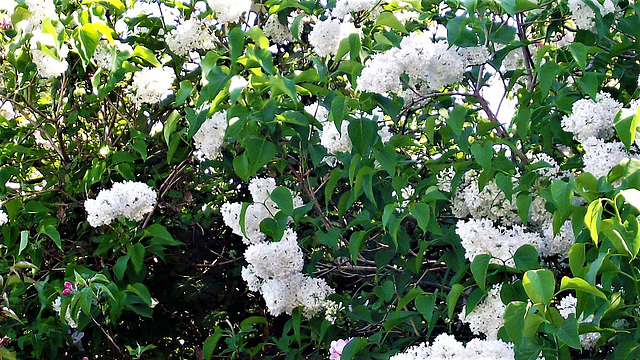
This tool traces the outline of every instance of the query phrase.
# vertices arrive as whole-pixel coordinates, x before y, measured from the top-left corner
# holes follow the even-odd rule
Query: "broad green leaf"
[[[153,53],[152,51],[141,45],[137,45],[134,50],[132,54],[133,57],[137,57],[144,60],[145,61],[151,65],[158,67],[162,65],[161,64],[157,59]]]
[[[555,292],[555,279],[553,273],[546,269],[540,269],[536,270],[530,270],[525,273],[522,284],[529,298],[536,304],[550,305],[549,304]]]
[[[598,242],[603,210],[602,204],[600,198],[591,202],[587,209],[584,219],[585,223],[590,232],[591,236],[597,247]]]
[[[576,349],[581,350],[582,348],[580,338],[578,332],[578,323],[575,314],[569,314],[568,318],[564,320],[562,324],[555,332],[555,334],[558,338],[569,346]]]
[[[402,33],[407,33],[407,31],[403,24],[397,19],[393,12],[388,11],[384,11],[378,15],[375,22],[376,26],[387,26]]]
[[[293,199],[291,193],[289,189],[283,186],[278,186],[271,192],[270,197],[278,206],[283,213],[288,216],[292,216],[294,208]]]
[[[428,232],[428,226],[430,219],[431,214],[431,210],[429,205],[424,203],[416,203],[411,205],[411,214],[417,219],[418,225],[425,234]]]
[[[538,259],[538,253],[536,249],[530,245],[526,244],[517,249],[513,257],[517,270],[525,271],[539,269],[540,265]]]
[[[573,57],[582,70],[584,71],[586,67],[587,63],[587,49],[585,45],[579,42],[575,42],[568,46],[571,53]]]
[[[178,246],[183,244],[182,242],[175,240],[171,234],[167,230],[163,225],[156,223],[149,226],[145,229],[145,234],[153,237],[156,239],[155,243],[161,245],[165,245]]]
[[[474,279],[481,289],[485,290],[487,272],[489,263],[492,258],[490,255],[484,254],[479,254],[481,255],[476,255],[471,263],[470,268],[473,275]]]
[[[131,262],[136,273],[140,273],[143,267],[143,262],[145,254],[145,250],[144,246],[140,243],[136,243],[136,244],[129,246],[127,253],[130,257]]]
[[[589,284],[588,282],[580,278],[571,278],[564,276],[561,281],[560,291],[569,290],[573,290],[582,291],[601,298],[607,301],[607,298],[605,294],[594,286]]]
[[[630,150],[630,146],[634,143],[636,136],[638,125],[640,121],[640,107],[635,111],[623,108],[619,110],[616,114],[614,121],[614,127],[618,136],[624,144],[628,152]]]
[[[115,276],[117,280],[122,280],[124,276],[130,256],[128,255],[121,255],[116,262],[113,267],[113,271]]]
[[[18,255],[20,255],[24,250],[28,244],[29,232],[25,230],[24,230],[20,232],[20,241]]]
[[[464,289],[464,286],[460,284],[454,284],[451,288],[450,292],[447,296],[447,300],[448,318],[452,319],[455,312],[455,308],[459,298]]]

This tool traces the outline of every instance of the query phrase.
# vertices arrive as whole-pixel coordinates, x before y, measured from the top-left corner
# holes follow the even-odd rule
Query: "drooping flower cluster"
[[[532,232],[528,232],[522,225],[514,225],[510,228],[501,227],[501,226],[496,227],[490,219],[471,219],[467,221],[459,221],[456,225],[456,232],[460,238],[462,246],[465,248],[465,257],[470,260],[474,259],[476,255],[483,254],[490,254],[493,258],[490,263],[500,264],[501,260],[505,262],[507,266],[514,266],[515,264],[512,258],[518,248],[526,244],[532,245],[539,249],[543,241],[539,234]]]
[[[419,89],[423,92],[431,92],[461,80],[468,66],[480,64],[489,60],[490,54],[485,47],[478,47],[462,48],[455,46],[450,47],[447,41],[434,41],[431,33],[412,33],[401,41],[400,48],[393,48],[383,53],[375,55],[368,61],[357,80],[357,86],[360,91],[364,91],[382,94],[401,91],[403,87],[401,75],[406,74],[409,79],[409,85],[414,89]]]
[[[511,199],[507,199],[503,191],[500,190],[495,180],[489,181],[481,191],[478,184],[478,173],[474,171],[469,171],[465,173],[464,179],[458,188],[452,201],[452,211],[455,216],[462,218],[470,215],[474,218],[486,218],[507,225],[513,224],[519,222],[516,203]]]
[[[129,88],[129,92],[131,95],[131,99],[139,106],[145,103],[150,104],[158,103],[171,93],[171,87],[176,77],[171,68],[162,66],[164,67],[146,68],[133,74],[133,81]]]
[[[151,187],[144,183],[129,181],[122,181],[124,182],[114,183],[111,189],[104,189],[100,191],[96,199],[87,199],[84,205],[88,215],[87,220],[91,226],[96,227],[103,225],[108,224],[117,218],[122,216],[129,220],[138,221],[142,220],[144,216],[152,211],[156,205],[157,193]]]
[[[352,147],[352,143],[349,137],[348,130],[349,123],[347,120],[343,120],[339,131],[333,121],[327,121],[322,124],[323,128],[320,132],[320,142],[322,146],[326,148],[328,153],[335,154],[342,152],[350,152]]]
[[[504,342],[500,340],[483,340],[475,338],[468,342],[466,345],[456,340],[454,336],[444,333],[437,336],[431,345],[424,343],[411,347],[404,352],[391,357],[390,360],[463,360],[480,359],[503,360],[512,360],[516,358],[513,349],[513,344]]]
[[[570,294],[561,299],[559,304],[557,305],[558,313],[566,319],[572,314],[576,315],[577,307],[577,298]],[[593,332],[589,333],[579,334],[581,344],[584,349],[593,349],[602,335],[598,332]],[[579,323],[591,323],[594,319],[594,314],[590,315],[585,319],[582,313],[577,319]]]
[[[579,28],[587,30],[595,27],[595,22],[596,14],[592,8],[587,4],[585,0],[569,0],[568,2],[569,8],[572,14],[572,19]],[[601,16],[605,16],[610,13],[615,12],[615,4],[610,0],[604,0],[603,4],[596,0],[590,2],[598,8],[598,9]]]
[[[212,33],[202,21],[193,18],[184,21],[166,35],[165,40],[170,50],[174,53],[181,56],[187,55],[191,51],[200,49],[205,50],[209,50],[215,47],[214,37]]]
[[[92,59],[98,68],[101,68],[108,71],[112,69],[114,62],[114,56],[115,54],[108,45],[98,45],[92,57]]]
[[[247,13],[251,10],[252,2],[251,0],[236,0],[232,1],[226,0],[206,0],[211,8],[216,14],[216,18],[219,22],[224,24],[238,21],[243,14]]]
[[[611,97],[611,95],[605,92],[599,92],[596,96],[595,101],[591,99],[580,99],[573,103],[572,110],[572,114],[563,118],[561,122],[563,130],[573,133],[576,140],[582,143],[587,139],[591,137],[607,140],[614,134],[614,118],[618,110],[622,109],[622,104]]]
[[[215,159],[220,154],[220,150],[224,142],[224,138],[227,127],[227,118],[226,111],[216,113],[210,118],[205,121],[193,137],[196,148],[201,151],[205,158],[210,159]]]
[[[487,339],[496,341],[499,329],[504,325],[503,316],[506,307],[500,297],[500,292],[503,284],[494,285],[480,304],[479,304],[468,314],[466,314],[466,306],[462,308],[461,318],[462,322],[469,324],[471,331],[476,335],[482,333],[486,335]]]
[[[55,58],[41,50],[40,47],[56,48],[56,42],[52,35],[48,33],[43,33],[41,29],[37,29],[30,41],[30,44],[33,61],[36,65],[40,76],[44,78],[52,78],[60,76],[68,69],[68,63],[65,59],[68,53],[68,48],[64,45],[56,50],[55,52],[58,58]]]
[[[234,233],[243,237],[243,242],[250,245],[244,255],[249,265],[242,269],[242,277],[247,283],[250,290],[261,292],[269,311],[274,317],[284,312],[289,314],[297,307],[302,307],[304,316],[311,317],[324,308],[326,298],[333,291],[324,280],[310,277],[302,273],[303,261],[303,254],[297,242],[297,235],[293,229],[286,229],[281,240],[277,242],[268,242],[265,235],[260,232],[260,222],[265,219],[273,217],[279,210],[278,205],[269,197],[276,187],[274,178],[257,178],[250,181],[249,189],[254,202],[247,207],[245,215],[245,236],[242,232],[240,221],[240,215],[243,205],[239,203],[224,204],[221,210],[225,224],[231,228]],[[294,200],[294,208],[302,206],[302,200],[298,196]]]
[[[341,22],[340,20],[329,18],[325,20],[316,22],[308,37],[309,42],[319,56],[324,57],[330,55],[334,55],[337,53],[341,40],[347,38],[353,33],[357,34],[358,32],[353,23],[348,21]]]

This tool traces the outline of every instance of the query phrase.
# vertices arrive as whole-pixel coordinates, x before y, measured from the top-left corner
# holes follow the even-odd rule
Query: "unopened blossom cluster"
[[[325,300],[333,291],[323,279],[313,278],[302,273],[304,261],[302,252],[297,241],[297,235],[294,230],[290,228],[286,229],[281,240],[272,242],[267,241],[266,237],[260,230],[260,224],[264,219],[271,218],[279,211],[277,204],[269,198],[276,186],[274,178],[256,178],[251,180],[249,188],[253,201],[246,209],[245,215],[244,234],[240,222],[242,203],[226,203],[222,206],[221,211],[225,224],[231,228],[233,233],[243,237],[243,242],[249,245],[244,255],[248,265],[242,269],[242,277],[247,283],[250,290],[260,292],[264,299],[269,312],[274,316],[284,313],[290,314],[297,307],[302,307],[304,316],[311,317],[324,308]],[[303,206],[302,199],[296,195],[294,199],[294,209]]]
[[[431,344],[423,343],[409,348],[402,352],[391,357],[390,360],[469,360],[473,359],[492,360],[515,360],[515,355],[513,348],[513,344],[494,339],[483,340],[476,338],[470,340],[467,344],[457,341],[453,335],[443,333],[437,336]]]
[[[434,41],[431,32],[419,33],[414,32],[402,39],[399,49],[395,47],[383,53],[374,55],[369,59],[357,80],[357,86],[358,90],[386,95],[391,92],[400,92],[404,87],[400,76],[404,74],[408,76],[410,86],[415,89],[420,88],[420,91],[426,93],[435,91],[445,86],[458,82],[462,79],[467,67],[483,63],[489,60],[491,55],[486,47],[474,47],[462,48],[455,46],[450,46],[446,40]]]
[[[191,18],[192,19],[185,20],[174,29],[169,32],[165,37],[165,41],[171,51],[176,54],[182,56],[186,55],[190,52],[196,50],[209,50],[215,48],[214,36],[210,29],[199,19]]]
[[[569,294],[560,300],[560,302],[557,306],[557,309],[561,316],[566,319],[572,314],[576,315],[577,307],[577,298],[571,294]],[[601,335],[599,332],[590,332],[590,333],[579,334],[581,344],[583,348],[588,350],[594,348]],[[582,313],[577,319],[579,323],[591,323],[594,319],[594,314],[590,315],[585,319]]]
[[[587,30],[595,27],[595,22],[596,14],[592,8],[587,3],[588,0],[569,0],[568,5],[574,22],[578,28]],[[615,12],[615,4],[610,0],[605,0],[602,4],[597,0],[589,2],[597,7],[600,14],[603,17],[610,13]]]
[[[110,223],[114,220],[121,216],[129,220],[137,221],[141,220],[154,209],[157,199],[157,193],[148,185],[142,182],[126,181],[114,183],[111,189],[104,189],[100,191],[95,199],[87,199],[84,204],[86,210],[88,215],[87,220],[91,226],[96,227]]]
[[[236,0],[232,1],[226,0],[206,0],[212,10],[216,13],[216,18],[219,22],[224,24],[239,21],[242,15],[248,13],[251,9],[252,4],[252,0]]]
[[[176,78],[175,74],[171,68],[163,66],[152,68],[145,68],[133,74],[133,81],[128,90],[132,101],[139,106],[145,103],[150,104],[156,104],[171,94],[171,88]]]
[[[348,21],[340,21],[339,19],[327,18],[328,19],[316,21],[308,37],[309,42],[314,49],[318,56],[323,57],[330,55],[336,55],[341,41],[353,34],[358,34],[358,30],[352,22]]]
[[[213,159],[217,158],[224,142],[224,138],[227,127],[227,115],[225,110],[221,112],[218,112],[204,122],[193,137],[196,148],[201,152],[206,159]]]
[[[464,306],[460,317],[463,322],[468,324],[473,334],[477,335],[484,334],[488,340],[498,340],[498,330],[504,325],[503,315],[506,308],[500,297],[500,292],[503,284],[498,284],[493,286],[485,298],[468,314],[466,312],[466,305]]]

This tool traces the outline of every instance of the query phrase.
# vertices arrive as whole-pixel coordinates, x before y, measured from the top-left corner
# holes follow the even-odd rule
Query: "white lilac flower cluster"
[[[7,224],[9,220],[8,216],[6,212],[0,209],[0,226],[5,225]]]
[[[243,14],[249,12],[253,3],[252,0],[236,0],[232,1],[226,0],[207,0],[210,7],[216,14],[216,18],[219,22],[224,24],[238,21]]]
[[[381,1],[377,0],[337,0],[335,7],[332,11],[332,15],[338,18],[343,19],[352,12],[355,12],[365,10],[371,10]]]
[[[468,314],[466,312],[466,306],[462,308],[461,318],[462,322],[469,324],[471,331],[476,335],[485,334],[487,339],[492,340],[498,340],[498,331],[503,325],[503,315],[506,309],[506,305],[501,301],[500,293],[503,284],[498,284],[493,286],[485,298]]]
[[[330,55],[336,55],[340,43],[343,39],[347,38],[352,34],[358,34],[358,31],[352,22],[346,21],[341,21],[337,19],[328,18],[322,21],[317,21],[314,26],[308,37],[309,42],[316,52],[318,56],[323,57]]]
[[[596,14],[593,9],[589,6],[585,0],[569,0],[568,3],[569,8],[572,14],[572,19],[579,29],[591,29],[595,27],[595,22]],[[598,0],[589,1],[597,7],[601,16],[606,16],[607,14],[615,12],[615,4],[610,0],[605,0],[602,5]]]
[[[401,41],[400,48],[393,48],[383,53],[374,55],[369,59],[357,80],[358,90],[386,95],[390,92],[400,92],[403,87],[401,75],[406,74],[409,79],[409,85],[415,89],[420,88],[423,93],[431,92],[461,80],[468,66],[484,63],[490,59],[490,54],[486,47],[476,47],[462,48],[455,46],[450,47],[447,41],[434,41],[431,33],[412,33]]]
[[[313,116],[319,121],[322,126],[322,128],[319,133],[320,144],[327,149],[327,153],[331,154],[327,156],[322,160],[332,167],[336,166],[338,159],[334,156],[340,152],[351,152],[352,144],[348,134],[348,120],[343,120],[340,130],[338,130],[334,122],[328,120],[329,112],[326,108],[318,103],[305,106],[305,111]]]
[[[3,103],[0,107],[0,116],[4,117],[7,120],[11,120],[16,116],[15,111],[11,102],[8,101]]]
[[[570,294],[564,297],[557,306],[558,311],[566,320],[570,314],[576,314],[577,308],[577,298]],[[581,344],[583,348],[588,350],[594,348],[601,335],[599,332],[593,332],[589,333],[579,334]],[[594,315],[590,315],[585,319],[582,314],[577,318],[579,323],[591,323],[594,319]]]
[[[226,111],[216,113],[210,118],[205,121],[193,137],[196,148],[208,159],[215,159],[220,153],[220,151],[224,142],[224,138],[227,127],[227,118]]]
[[[623,159],[630,157],[630,154],[626,151],[623,143],[614,141],[607,142],[614,134],[614,119],[617,112],[622,109],[623,105],[604,92],[598,92],[595,101],[590,99],[582,99],[574,102],[571,115],[563,117],[561,124],[564,130],[573,133],[575,140],[581,143],[586,154],[583,158],[584,171],[592,174],[597,178],[607,175],[609,171]]]
[[[483,340],[475,338],[468,342],[466,345],[456,340],[453,335],[441,334],[436,337],[431,345],[425,343],[408,348],[405,352],[392,356],[389,360],[468,360],[473,359],[510,360],[514,360],[515,356],[513,348],[513,344],[504,342],[500,340]]]
[[[250,181],[249,190],[254,202],[247,207],[245,215],[245,236],[242,232],[240,221],[240,214],[242,210],[242,204],[238,203],[231,204],[227,203],[222,206],[221,210],[225,224],[231,228],[234,233],[243,237],[243,242],[249,245],[244,255],[248,265],[242,269],[242,277],[247,283],[250,290],[261,292],[269,311],[274,317],[284,312],[289,314],[297,307],[302,307],[304,316],[311,317],[324,308],[325,300],[333,291],[324,280],[310,277],[301,272],[304,264],[303,254],[297,242],[297,235],[293,229],[286,229],[281,240],[276,242],[266,241],[266,236],[260,232],[259,224],[262,220],[273,217],[279,210],[277,204],[270,199],[270,195],[276,187],[275,180],[271,178],[257,178]],[[294,204],[295,209],[303,205],[301,197],[294,197]]]
[[[465,257],[471,261],[478,255],[483,254],[490,254],[493,258],[490,263],[501,264],[503,260],[507,266],[515,266],[513,256],[519,247],[526,244],[532,245],[539,249],[543,240],[538,233],[527,231],[522,225],[514,225],[510,228],[499,226],[496,227],[490,219],[473,219],[458,221],[456,225],[456,232],[461,240],[461,244],[465,249]]]
[[[472,170],[465,173],[463,180],[459,186],[452,200],[452,211],[455,216],[459,218],[463,218],[470,215],[474,218],[486,218],[506,225],[510,225],[519,222],[519,217],[517,211],[517,207],[514,199],[507,199],[504,193],[499,188],[495,180],[488,182],[482,190],[479,189],[478,180],[479,174]]]
[[[399,204],[395,211],[401,212],[405,210],[408,206],[410,204],[411,200],[415,194],[415,188],[410,184],[405,187],[400,189],[400,196],[398,196],[395,190],[392,192],[392,196],[397,198]]]
[[[580,99],[573,103],[571,115],[563,117],[561,123],[563,130],[573,133],[575,140],[582,143],[590,137],[594,137],[606,140],[610,139],[614,133],[614,119],[617,112],[623,105],[611,97],[611,95],[605,92],[599,92],[596,96],[595,101],[591,99]]]
[[[69,327],[74,329],[78,327],[77,323],[72,319],[71,312],[71,307],[69,306],[66,311],[65,314],[65,320]],[[62,316],[62,298],[63,297],[59,296],[53,301],[52,306],[53,310],[57,312],[59,316]],[[80,312],[80,308],[78,308],[78,313],[77,311],[76,318],[77,318]]]
[[[182,56],[186,55],[190,52],[198,49],[207,50],[213,49],[215,47],[214,36],[207,26],[200,20],[192,18],[184,21],[168,33],[165,37],[165,41],[171,51],[176,54]]]
[[[169,95],[171,94],[171,88],[176,77],[171,68],[162,66],[164,67],[146,68],[133,74],[133,81],[128,90],[131,95],[132,100],[139,106],[145,103],[150,104],[154,104],[159,102]]]
[[[112,70],[114,62],[114,56],[115,54],[108,45],[100,44],[96,48],[94,53],[92,57],[93,62],[95,63],[97,67],[108,71]]]
[[[52,20],[58,20],[58,16],[55,5],[53,0],[25,0],[25,4],[29,9],[32,15],[30,19],[29,19],[33,25],[40,25],[45,18],[49,18]]]
[[[294,37],[288,27],[280,23],[276,15],[271,15],[264,24],[262,28],[265,35],[273,42],[279,44],[283,44],[294,41]]]
[[[43,47],[56,47],[56,42],[52,35],[47,33],[43,33],[39,28],[34,31],[34,34],[30,41],[30,45],[33,61],[36,65],[40,76],[47,79],[61,76],[68,69],[68,63],[65,59],[69,51],[65,44],[56,51],[58,59],[51,56],[38,48],[38,46]]]
[[[149,185],[140,182],[126,181],[114,183],[111,189],[104,189],[100,191],[96,199],[87,199],[84,205],[88,215],[87,220],[91,226],[96,227],[107,224],[121,216],[129,220],[138,221],[142,220],[144,216],[152,211],[156,205],[157,197],[157,193]]]

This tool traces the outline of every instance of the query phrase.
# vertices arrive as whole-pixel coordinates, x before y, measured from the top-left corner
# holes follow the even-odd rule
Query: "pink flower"
[[[72,291],[68,288],[66,288],[62,291],[61,295],[63,296],[66,296],[70,294],[71,292]]]
[[[74,286],[73,285],[71,282],[67,281],[64,282],[64,287],[68,289],[70,289]]]
[[[329,360],[340,360],[343,351],[345,346],[348,344],[351,339],[339,339],[339,340],[331,342],[329,352],[330,356]]]
[[[10,18],[6,17],[7,18],[3,18],[0,22],[0,28],[4,30],[10,29],[12,27],[12,23]]]
[[[89,360],[88,357],[83,357],[82,360]]]

